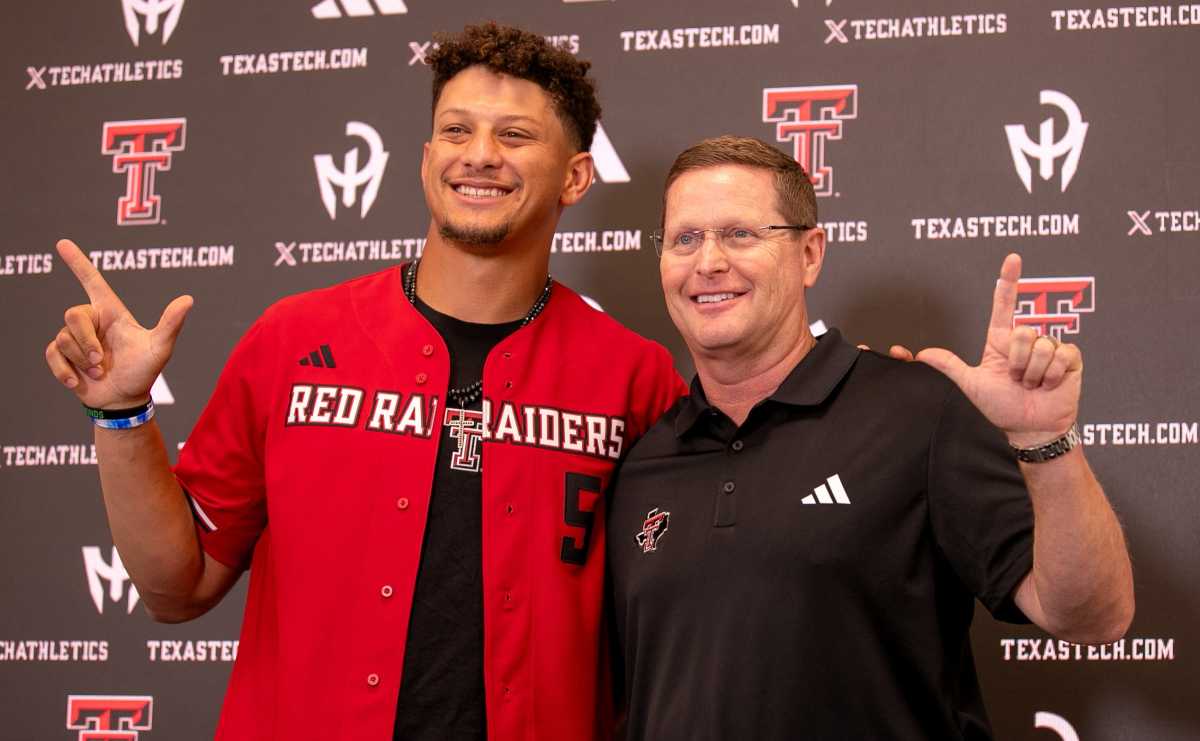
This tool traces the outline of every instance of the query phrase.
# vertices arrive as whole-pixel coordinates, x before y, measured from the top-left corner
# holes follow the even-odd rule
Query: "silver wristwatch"
[[[1039,463],[1051,460],[1060,456],[1075,448],[1083,442],[1076,422],[1064,435],[1046,444],[1029,448],[1022,448],[1009,444],[1019,461],[1029,463]]]

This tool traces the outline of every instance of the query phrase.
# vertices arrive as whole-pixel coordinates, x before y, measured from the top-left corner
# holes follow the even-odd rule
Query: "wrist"
[[[1041,447],[1067,435],[1076,425],[1075,421],[1056,430],[1052,429],[1048,430],[1013,432],[1004,431],[1009,445],[1014,448],[1027,449]]]
[[[94,407],[84,404],[85,408],[96,408],[106,412],[115,412],[145,406],[152,403],[152,397],[148,394],[143,396],[119,400],[104,404],[98,407]]]
[[[124,430],[143,425],[153,419],[155,410],[152,398],[143,403],[131,406],[98,408],[84,405],[85,414],[91,419],[95,427],[106,429]]]
[[[1016,445],[1010,439],[1010,446],[1019,461],[1025,463],[1043,463],[1065,455],[1083,443],[1077,425],[1073,423],[1065,433],[1055,438],[1031,445]]]

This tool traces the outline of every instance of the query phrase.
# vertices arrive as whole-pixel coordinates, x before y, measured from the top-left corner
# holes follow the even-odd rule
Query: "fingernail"
[[[99,367],[93,367],[86,370],[89,376],[94,379],[99,379],[102,374],[102,369]]]
[[[69,388],[75,388],[78,384],[78,380],[74,377],[69,377],[64,381],[65,385]]]
[[[101,352],[95,351],[91,351],[88,357],[91,363],[97,365],[101,362],[102,358]]]

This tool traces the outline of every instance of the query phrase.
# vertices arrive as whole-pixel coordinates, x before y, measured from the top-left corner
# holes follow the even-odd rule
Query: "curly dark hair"
[[[590,150],[601,108],[596,98],[594,81],[586,75],[592,64],[575,57],[567,51],[551,44],[539,35],[513,27],[489,22],[484,24],[468,25],[461,34],[435,34],[436,47],[425,59],[434,72],[432,102],[435,110],[445,84],[461,71],[475,65],[482,65],[493,71],[534,82],[544,89],[554,102],[558,114],[578,151]]]

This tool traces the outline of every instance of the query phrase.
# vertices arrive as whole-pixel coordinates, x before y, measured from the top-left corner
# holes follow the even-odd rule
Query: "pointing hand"
[[[189,296],[179,296],[164,309],[157,325],[148,329],[139,324],[93,264],[74,242],[63,239],[56,246],[59,255],[77,278],[87,295],[88,303],[71,307],[65,314],[65,325],[46,348],[45,355],[51,371],[60,382],[72,389],[83,403],[91,407],[114,409],[134,407],[147,402],[151,386],[171,356],[175,342],[194,300]]]
[[[971,367],[948,349],[934,348],[922,350],[915,359],[936,368],[950,378],[991,422],[1006,433],[1012,444],[1026,448],[1048,442],[1065,433],[1076,420],[1082,381],[1082,357],[1078,346],[1040,335],[1031,327],[1013,327],[1013,320],[1021,271],[1021,257],[1011,253],[1004,261],[995,289],[992,312],[980,363]]]

